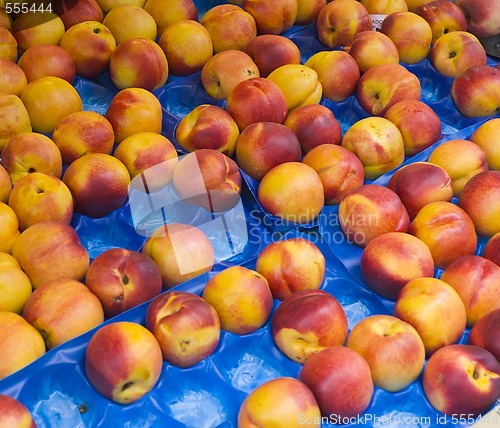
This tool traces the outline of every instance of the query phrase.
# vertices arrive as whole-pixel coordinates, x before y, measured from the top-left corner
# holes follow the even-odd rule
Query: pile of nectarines
[[[217,352],[222,332],[241,337],[267,328],[277,351],[300,366],[296,378],[285,376],[263,383],[249,393],[239,408],[238,426],[321,426],[323,416],[333,423],[347,423],[368,410],[376,388],[395,393],[417,382],[432,406],[440,412],[475,417],[487,411],[500,396],[500,117],[500,64],[487,55],[483,40],[500,34],[500,0],[402,0],[383,2],[368,0],[236,0],[211,2],[209,7],[193,0],[63,0],[55,2],[3,2],[0,16],[0,380],[11,375],[78,336],[93,330],[85,349],[85,375],[100,395],[120,404],[131,404],[156,387],[166,363],[182,369],[194,366]],[[328,261],[318,246],[304,237],[271,241],[249,260],[218,266],[217,243],[222,237],[194,222],[163,222],[140,231],[130,213],[131,191],[145,195],[138,210],[165,214],[179,208],[218,219],[239,205],[244,191],[261,215],[284,221],[291,228],[321,231],[322,214],[334,213],[345,242],[331,250],[360,249],[355,265],[364,288],[385,303],[392,313],[370,315],[353,323],[341,302],[325,289]],[[115,214],[125,215],[142,239],[137,249],[103,245],[96,256],[92,243],[84,242],[72,221],[79,215],[90,225],[111,226]],[[35,424],[24,404],[0,393],[0,425]],[[176,91],[188,95],[193,88],[204,98],[183,114],[170,110]],[[145,308],[144,324],[112,319],[138,305]],[[181,291],[174,288],[192,279],[204,282],[201,290]],[[90,97],[84,86],[103,89],[109,98]],[[428,75],[438,78],[444,97],[428,82]],[[462,124],[447,123],[449,108]]]

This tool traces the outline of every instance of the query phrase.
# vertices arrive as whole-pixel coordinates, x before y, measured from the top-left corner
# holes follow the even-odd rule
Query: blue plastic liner
[[[164,363],[162,375],[152,392],[135,403],[125,406],[114,403],[100,396],[89,383],[84,372],[84,355],[87,342],[99,327],[50,351],[30,365],[0,381],[0,393],[17,398],[28,407],[39,427],[83,428],[136,427],[161,427],[226,428],[235,427],[240,405],[249,392],[264,382],[280,376],[297,376],[301,366],[290,360],[279,351],[272,340],[269,321],[265,326],[252,334],[241,336],[223,331],[218,347],[213,355],[191,368],[181,369]],[[244,181],[241,204],[226,214],[229,226],[244,218],[246,227],[246,243],[241,239],[230,254],[219,235],[210,237],[219,256],[213,270],[174,288],[200,295],[207,281],[227,266],[240,264],[253,269],[259,252],[272,241],[301,236],[318,245],[327,260],[325,279],[321,287],[337,298],[346,312],[350,329],[364,317],[374,314],[391,314],[394,303],[371,292],[362,281],[359,269],[360,248],[346,242],[336,218],[339,206],[325,206],[318,221],[307,225],[287,224],[265,212],[255,197],[258,184],[243,173]],[[391,394],[376,387],[371,404],[361,418],[344,426],[378,427],[382,426],[429,427],[447,425],[469,426],[471,421],[455,424],[452,418],[436,411],[426,400],[420,378],[402,391]],[[138,232],[128,199],[123,207],[100,219],[75,214],[72,223],[92,259],[107,249],[117,247],[140,251],[147,236]],[[466,118],[458,112],[450,95],[452,80],[437,73],[426,59],[415,65],[405,65],[420,78],[422,89],[422,101],[431,106],[441,119],[443,128],[443,141],[455,138],[466,138],[487,118]],[[163,107],[163,134],[173,142],[180,154],[185,153],[175,140],[175,131],[180,120],[198,105],[206,103],[225,107],[225,101],[212,99],[204,91],[200,81],[200,72],[186,77],[170,76],[166,84],[154,92]],[[104,114],[116,91],[107,72],[92,81],[78,77],[74,84],[83,101],[84,109]],[[344,133],[352,124],[368,115],[361,107],[355,97],[351,96],[338,104],[322,98],[321,103],[332,110]],[[284,34],[300,47],[303,63],[316,52],[327,49],[317,40],[315,23],[305,27],[294,27]],[[132,321],[143,324],[148,302],[105,322]],[[219,0],[195,0],[200,16],[214,5],[225,3]],[[427,159],[433,147],[407,160],[404,164]],[[372,182],[387,184],[392,172]],[[202,218],[203,212],[197,211],[194,215],[203,223],[214,219]],[[468,334],[466,330],[459,343],[466,343]],[[496,66],[497,60],[488,57],[488,64]],[[477,249],[479,255],[485,243],[482,239]],[[242,228],[234,232],[241,238]],[[323,427],[334,427],[325,421]]]

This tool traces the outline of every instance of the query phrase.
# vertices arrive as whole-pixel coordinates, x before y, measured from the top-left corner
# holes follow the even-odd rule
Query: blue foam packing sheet
[[[0,381],[0,393],[17,398],[27,406],[40,428],[56,427],[60,428],[158,427],[229,428],[237,426],[237,415],[242,401],[254,388],[266,381],[281,376],[297,376],[301,366],[290,360],[273,344],[270,328],[271,316],[266,325],[254,333],[242,336],[222,331],[220,342],[213,355],[191,368],[183,369],[164,363],[161,377],[153,391],[135,403],[125,406],[114,403],[100,396],[89,384],[84,371],[84,355],[87,342],[98,327],[50,351],[28,366]],[[228,247],[224,236],[216,233],[209,237],[214,245],[218,258],[213,270],[174,288],[200,294],[209,279],[228,266],[240,264],[254,269],[256,257],[265,246],[274,240],[302,237],[310,240],[318,246],[327,259],[325,279],[321,287],[339,300],[347,315],[350,329],[364,317],[374,314],[392,314],[393,303],[374,294],[363,283],[359,269],[360,248],[346,242],[336,218],[339,206],[325,206],[318,221],[307,225],[287,224],[265,212],[255,198],[259,184],[243,173],[244,183],[241,203],[234,209],[217,217],[224,217],[225,224],[240,224],[234,236],[241,236],[246,226],[246,239]],[[371,404],[364,414],[347,426],[377,427],[382,426],[428,427],[440,425],[469,426],[470,422],[454,424],[451,418],[438,412],[426,401],[421,382],[421,377],[399,393],[390,393],[376,388]],[[139,251],[146,240],[146,233],[138,233],[136,216],[158,224],[157,212],[132,212],[130,198],[123,207],[98,220],[75,213],[72,223],[92,260],[105,250],[117,247]],[[440,76],[426,59],[414,65],[405,65],[420,78],[422,89],[422,100],[438,113],[443,125],[443,140],[468,137],[486,118],[466,118],[458,112],[450,96],[452,79]],[[175,140],[175,129],[182,118],[198,105],[207,103],[225,107],[224,100],[214,100],[206,94],[200,82],[200,72],[186,77],[170,76],[166,84],[154,92],[163,107],[163,134],[175,144],[180,154],[185,153]],[[104,114],[116,91],[107,72],[92,81],[77,77],[74,84],[83,101],[83,109]],[[332,110],[344,133],[352,124],[368,115],[361,107],[355,97],[351,96],[338,104],[322,98],[321,103]],[[319,50],[329,50],[317,40],[315,23],[305,27],[294,27],[284,34],[300,47],[303,62]],[[104,322],[131,321],[143,324],[149,301]],[[219,0],[195,0],[200,16],[214,5],[225,3]],[[404,164],[427,159],[434,146],[407,160]],[[205,218],[203,211],[195,210],[190,213],[201,224],[218,218]],[[391,172],[372,182],[386,185]],[[466,329],[459,343],[466,343],[468,334]],[[486,240],[480,239],[478,255],[482,250]],[[489,64],[496,66],[497,60],[488,57]],[[336,426],[325,422],[323,428]],[[274,309],[280,304],[275,300]]]

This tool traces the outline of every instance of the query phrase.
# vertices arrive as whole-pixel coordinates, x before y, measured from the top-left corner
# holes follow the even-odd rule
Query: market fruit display
[[[469,346],[453,362],[494,354],[498,292],[498,187],[496,183],[497,62],[483,40],[497,31],[494,13],[474,16],[485,8],[483,1],[467,11],[467,1],[414,1],[292,0],[172,1],[64,0],[30,13],[7,12],[18,3],[0,9],[0,131],[0,309],[3,315],[1,392],[20,400],[36,422],[57,419],[68,427],[119,424],[126,413],[149,427],[160,422],[167,426],[244,426],[250,420],[292,426],[325,426],[388,414],[399,419],[403,403],[414,402],[414,424],[457,423],[456,411],[471,411],[459,422],[466,426],[486,415],[499,395],[496,380],[465,404],[426,375],[434,356],[456,346]],[[406,354],[395,344],[400,338],[412,351]],[[498,379],[490,362],[488,379]]]

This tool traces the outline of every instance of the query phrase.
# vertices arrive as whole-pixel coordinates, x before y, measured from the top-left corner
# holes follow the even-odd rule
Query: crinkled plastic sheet
[[[241,336],[223,331],[215,354],[191,368],[180,369],[165,363],[161,377],[153,391],[134,404],[123,406],[103,398],[91,387],[84,373],[84,352],[88,341],[97,328],[50,351],[30,365],[0,381],[0,392],[20,399],[32,413],[39,427],[83,428],[136,427],[162,427],[231,428],[237,426],[236,420],[240,405],[248,393],[264,382],[280,376],[297,376],[301,366],[285,357],[272,342],[269,320],[265,326],[252,334]],[[363,284],[359,269],[360,248],[345,242],[337,220],[338,206],[325,206],[319,221],[306,225],[287,224],[265,212],[255,197],[258,184],[243,173],[244,183],[241,204],[226,214],[227,222],[240,224],[241,216],[245,218],[247,242],[240,240],[233,253],[228,253],[219,234],[210,236],[219,257],[213,270],[175,288],[200,294],[207,280],[226,267],[237,264],[253,268],[257,256],[263,247],[274,240],[300,236],[309,239],[320,247],[327,260],[326,276],[321,288],[329,292],[339,300],[347,315],[350,329],[364,317],[374,314],[391,314],[394,303],[376,295]],[[440,425],[452,425],[451,419],[433,409],[425,398],[420,378],[400,392],[390,393],[377,388],[367,412],[347,426],[388,427],[430,427]],[[72,223],[92,259],[107,249],[118,247],[140,251],[147,236],[137,231],[128,199],[123,207],[100,219],[75,214]],[[443,141],[454,138],[467,138],[485,118],[465,118],[456,109],[450,96],[452,80],[441,76],[432,68],[427,60],[406,67],[418,76],[422,87],[422,100],[432,107],[440,117],[443,125]],[[204,91],[200,81],[200,72],[186,77],[170,76],[165,86],[154,91],[163,108],[163,134],[175,144],[180,154],[185,153],[175,140],[175,129],[182,118],[198,105],[207,103],[225,107],[225,101],[211,99]],[[74,84],[83,101],[84,109],[104,114],[116,91],[107,72],[92,81],[78,77]],[[353,96],[337,104],[323,98],[321,103],[333,111],[344,133],[354,122],[368,116]],[[300,47],[303,63],[315,52],[327,49],[317,40],[315,23],[307,27],[294,27],[285,34]],[[132,321],[143,324],[148,302],[105,322]],[[200,15],[213,6],[224,2],[218,0],[196,1]],[[404,163],[427,159],[432,147]],[[203,223],[205,212],[193,212],[193,217]],[[391,172],[373,182],[387,184]],[[459,341],[466,344],[468,329]],[[486,242],[480,239],[478,255]],[[499,62],[489,57],[488,62],[494,66]],[[241,237],[245,230],[239,228],[235,233]],[[323,427],[329,428],[335,425],[324,422]]]

